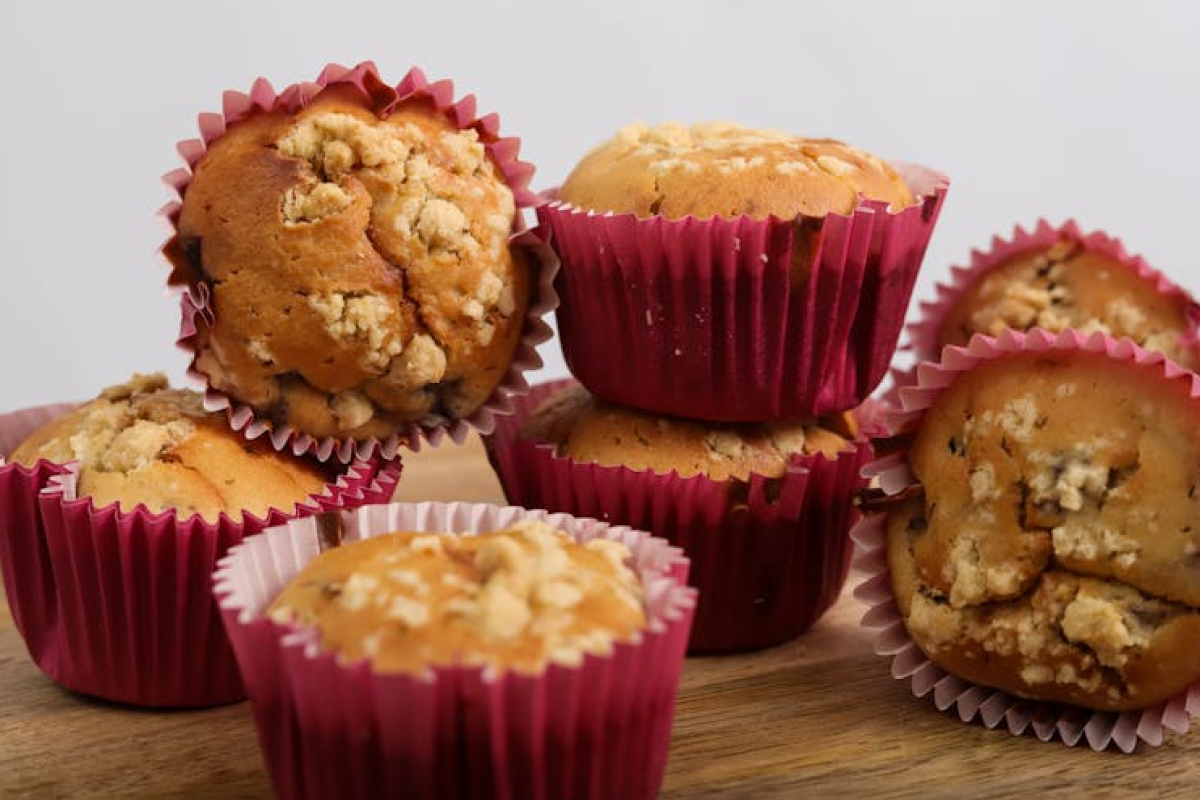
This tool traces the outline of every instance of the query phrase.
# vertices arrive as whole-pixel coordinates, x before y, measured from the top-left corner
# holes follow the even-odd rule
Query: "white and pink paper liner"
[[[847,576],[852,546],[848,534],[857,517],[852,498],[864,484],[858,473],[871,455],[865,435],[832,460],[820,455],[794,455],[785,476],[774,480],[757,474],[746,481],[719,481],[700,475],[690,477],[581,462],[556,454],[555,444],[521,439],[521,426],[545,399],[574,382],[565,380],[535,386],[529,395],[519,400],[515,415],[500,420],[493,434],[483,440],[509,502],[529,507],[541,507],[647,530],[682,548],[691,561],[690,582],[700,593],[688,649],[690,653],[736,652],[763,648],[794,638],[808,629],[837,600]]]
[[[987,250],[972,249],[967,265],[951,267],[948,279],[936,284],[934,299],[920,302],[916,319],[907,326],[901,350],[913,354],[914,366],[893,370],[885,400],[894,402],[899,388],[915,383],[915,363],[939,358],[939,332],[950,312],[968,290],[988,272],[1021,254],[1050,247],[1062,240],[1076,242],[1084,250],[1105,256],[1135,272],[1138,277],[1153,285],[1160,294],[1175,298],[1184,306],[1189,328],[1180,343],[1194,350],[1200,348],[1200,307],[1188,293],[1150,265],[1141,255],[1130,254],[1121,240],[1101,231],[1084,232],[1074,219],[1057,226],[1041,218],[1028,230],[1017,224],[1009,237],[994,236]]]
[[[829,413],[858,406],[883,378],[893,353],[920,265],[948,188],[946,177],[919,166],[896,164],[918,202],[897,212],[865,198],[852,214],[810,218],[668,218],[589,212],[555,200],[538,207],[538,218],[553,231],[551,241],[563,263],[556,286],[561,299],[556,320],[565,358],[572,374],[594,394],[611,401],[659,413],[719,421],[762,421]]]
[[[875,653],[890,657],[892,677],[909,681],[915,697],[931,696],[938,710],[957,715],[963,722],[978,720],[989,729],[1003,726],[1013,735],[1032,734],[1044,742],[1057,738],[1069,746],[1085,744],[1098,751],[1112,746],[1128,754],[1140,741],[1156,746],[1162,742],[1165,730],[1183,733],[1189,729],[1191,716],[1200,713],[1200,681],[1165,703],[1129,712],[1096,712],[1081,708],[1021,698],[956,677],[931,662],[910,638],[895,600],[888,569],[886,550],[886,513],[877,513],[860,520],[851,535],[856,544],[854,566],[866,575],[853,594],[868,606],[861,623],[876,633]],[[889,427],[895,432],[909,429],[959,375],[982,362],[1018,353],[1056,351],[1075,351],[1103,354],[1113,359],[1130,361],[1146,369],[1147,380],[1183,381],[1188,385],[1192,397],[1200,400],[1200,378],[1156,353],[1145,351],[1127,339],[1118,340],[1098,332],[1087,336],[1071,329],[1055,334],[1038,329],[1025,333],[1009,330],[994,338],[976,334],[966,347],[945,347],[940,363],[924,362],[915,369],[916,383],[898,390],[901,407],[891,415]],[[887,494],[899,493],[916,482],[902,453],[895,453],[868,464],[863,473],[876,479]]]
[[[41,461],[31,470],[16,464],[0,466],[0,559],[10,610],[33,661],[51,679],[70,690],[118,702],[151,707],[202,707],[234,702],[246,696],[211,594],[211,574],[219,557],[246,536],[295,516],[389,500],[399,479],[400,461],[376,461],[345,466],[338,480],[290,511],[271,509],[261,518],[248,513],[235,518],[223,514],[213,523],[194,515],[185,519],[175,512],[151,513],[143,504],[122,511],[115,503],[97,508],[90,497],[76,498],[74,466]],[[0,438],[19,439],[62,409],[53,406],[44,413],[28,412],[0,417]]]
[[[265,77],[256,80],[248,94],[230,91],[224,93],[222,113],[199,114],[200,138],[180,142],[176,147],[186,166],[167,173],[163,179],[177,197],[158,212],[170,228],[170,237],[161,248],[171,268],[167,288],[181,294],[181,325],[178,345],[193,358],[187,375],[204,388],[206,409],[226,412],[231,426],[250,439],[266,436],[277,450],[289,449],[296,455],[310,453],[322,461],[335,457],[344,463],[374,457],[393,458],[402,444],[418,445],[422,437],[436,446],[446,436],[461,444],[470,430],[490,431],[497,416],[511,412],[511,398],[529,390],[523,374],[543,366],[535,349],[554,335],[542,318],[559,305],[553,283],[560,264],[541,228],[517,230],[510,245],[526,254],[531,271],[531,299],[524,320],[522,336],[503,379],[482,406],[464,419],[429,420],[412,424],[384,439],[351,440],[334,437],[313,437],[286,424],[282,425],[257,417],[252,407],[209,385],[209,377],[198,368],[196,360],[200,329],[215,324],[209,287],[194,278],[179,251],[176,228],[182,203],[195,167],[213,141],[221,137],[230,125],[258,113],[281,109],[292,111],[301,109],[326,87],[351,86],[363,93],[376,111],[384,116],[403,103],[416,99],[427,100],[451,123],[461,129],[474,129],[512,190],[518,210],[533,206],[540,198],[527,187],[535,168],[518,158],[520,139],[500,135],[497,114],[477,115],[474,94],[455,100],[452,81],[430,82],[420,69],[414,68],[394,87],[384,84],[373,62],[364,62],[351,69],[330,63],[313,83],[294,84],[277,93]]]
[[[348,800],[387,797],[439,800],[481,799],[548,800],[552,798],[646,800],[656,797],[664,774],[678,682],[695,600],[694,591],[684,586],[688,565],[677,549],[642,532],[560,514],[480,504],[422,503],[364,507],[343,515],[349,540],[399,530],[473,533],[505,527],[523,518],[542,519],[583,541],[598,536],[624,541],[632,549],[632,567],[645,588],[648,625],[633,641],[616,643],[609,656],[586,655],[581,667],[550,665],[537,675],[460,666],[431,667],[424,676],[375,672],[367,662],[347,663],[321,649],[313,631],[277,624],[264,616],[265,609],[287,583],[320,549],[314,519],[298,520],[247,539],[221,562],[214,578],[215,593],[247,686],[273,791],[283,800]]]

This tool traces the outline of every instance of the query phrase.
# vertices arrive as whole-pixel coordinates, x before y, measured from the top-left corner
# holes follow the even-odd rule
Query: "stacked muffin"
[[[873,424],[869,410],[857,410],[887,369],[911,289],[947,185],[940,175],[917,167],[896,167],[843,143],[716,123],[690,127],[630,125],[584,158],[539,214],[560,257],[558,327],[568,367],[587,391],[565,385],[538,387],[488,439],[489,453],[511,501],[589,515],[653,531],[686,548],[700,599],[690,646],[692,653],[743,650],[775,644],[801,633],[834,601],[846,576],[853,495],[867,448],[858,425]]]

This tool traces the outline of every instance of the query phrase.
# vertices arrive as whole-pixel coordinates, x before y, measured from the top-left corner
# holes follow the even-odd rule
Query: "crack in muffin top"
[[[1175,693],[1200,676],[1200,670],[1177,654],[1200,644],[1200,526],[1194,522],[1200,512],[1200,426],[1194,402],[1179,381],[1153,381],[1142,368],[1093,353],[1011,354],[961,374],[926,410],[907,457],[920,490],[906,493],[888,519],[888,557],[897,600],[911,635],[931,659],[963,677],[1023,695],[1111,710],[1145,706]]]
[[[409,101],[381,120],[354,91],[339,87],[325,90],[299,113],[263,112],[236,123],[209,146],[185,192],[178,225],[181,249],[211,288],[215,323],[200,335],[196,364],[214,386],[271,420],[315,436],[382,437],[409,423],[464,418],[484,403],[505,374],[520,335],[529,298],[529,270],[523,256],[509,247],[509,237],[520,224],[513,194],[475,129],[458,129],[422,101]]]

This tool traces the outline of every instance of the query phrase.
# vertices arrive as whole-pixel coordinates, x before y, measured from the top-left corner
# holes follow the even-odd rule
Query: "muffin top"
[[[91,496],[98,508],[116,502],[127,512],[141,502],[153,512],[176,510],[182,518],[196,514],[214,523],[222,512],[238,520],[244,511],[262,518],[272,507],[290,513],[296,504],[322,492],[329,480],[318,463],[276,452],[261,440],[250,442],[228,428],[222,415],[204,411],[199,393],[168,388],[165,375],[135,375],[129,382],[105,389],[98,397],[35,431],[11,455],[11,460],[30,467],[42,458],[57,463],[78,462],[78,497]]]
[[[408,101],[382,119],[355,90],[342,86],[325,89],[303,110],[261,112],[233,124],[202,156],[181,202],[177,240],[167,255],[210,288],[215,321],[201,330],[196,364],[214,387],[253,407],[261,416],[312,435],[349,438],[384,437],[411,422],[466,417],[483,404],[505,375],[521,333],[530,291],[529,265],[508,240],[519,223],[513,193],[475,129],[459,129],[423,101]]]
[[[918,485],[888,519],[888,558],[898,603],[912,638],[934,662],[965,678],[1023,696],[1112,710],[1145,707],[1175,694],[1200,677],[1200,664],[1193,656],[1200,644],[1200,591],[1195,557],[1199,549],[1200,418],[1184,384],[1155,377],[1136,365],[1090,352],[1053,352],[1013,355],[985,362],[958,377],[924,414],[907,458]]]
[[[836,140],[808,139],[773,130],[755,130],[723,121],[685,126],[673,123],[648,127],[639,123],[621,128],[615,137],[591,151],[575,168],[558,191],[561,200],[586,210],[675,218],[694,216],[699,218],[748,216],[761,219],[772,215],[787,219],[799,216],[822,217],[830,213],[849,214],[858,206],[860,196],[889,204],[894,210],[911,204],[914,199],[901,177],[883,160]]]
[[[316,626],[324,646],[351,662],[367,657],[379,671],[422,672],[429,667],[462,664],[537,673],[549,663],[577,666],[586,654],[609,654],[615,641],[629,640],[646,622],[640,581],[625,563],[631,555],[623,543],[598,538],[580,544],[544,522],[522,521],[506,529],[473,535],[403,532],[371,537],[327,550],[308,564],[273,602],[267,613],[277,622]]]
[[[674,417],[661,416],[601,401],[576,384],[549,397],[527,420],[521,431],[521,438],[557,444],[559,454],[575,460],[666,474],[675,470],[682,478],[702,474],[713,480],[748,480],[752,473],[775,478],[785,474],[791,455],[820,453],[830,459],[850,447],[858,428],[850,411],[813,420],[770,423],[709,423]]]
[[[1154,281],[1139,274],[1134,267],[1088,248],[1074,238],[1064,238],[1050,245],[1019,253],[987,270],[968,286],[949,311],[938,332],[937,350],[947,345],[965,345],[975,333],[996,336],[1007,328],[1024,331],[1037,326],[1055,333],[1069,327],[1085,332],[1100,331],[1113,337],[1128,337],[1145,349],[1158,351],[1180,364],[1194,370],[1200,367],[1200,352],[1183,342],[1190,328],[1187,312],[1190,304],[1185,296],[1160,292]]]

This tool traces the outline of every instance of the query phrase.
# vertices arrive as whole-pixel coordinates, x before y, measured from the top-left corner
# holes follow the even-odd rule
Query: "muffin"
[[[714,424],[674,417],[656,415],[598,400],[580,385],[570,385],[553,395],[535,410],[521,430],[520,437],[533,441],[555,443],[558,455],[574,460],[664,474],[674,472],[683,477],[702,475],[713,481],[748,481],[753,474],[776,479],[786,475],[792,454],[820,455],[834,460],[839,452],[852,448],[850,442],[859,432],[853,413],[845,412],[817,420],[764,423]]]
[[[169,388],[163,373],[134,376],[129,382],[104,389],[97,398],[37,429],[11,453],[11,461],[31,467],[40,459],[58,463],[76,462],[76,495],[91,497],[97,508],[116,503],[127,513],[140,503],[154,514],[173,509],[182,519],[195,513],[211,524],[223,513],[235,519],[244,513],[265,519],[270,508],[289,510],[321,493],[336,475],[316,462],[279,454],[263,442],[248,442],[230,430],[221,416],[204,411],[199,393]]]
[[[995,336],[1007,328],[1024,331],[1036,326],[1055,333],[1069,327],[1087,334],[1097,330],[1115,338],[1128,338],[1146,350],[1161,352],[1173,361],[1194,371],[1200,364],[1200,349],[1197,345],[1196,325],[1200,309],[1188,294],[1151,268],[1142,258],[1128,255],[1120,242],[1100,232],[1085,233],[1073,221],[1057,227],[1041,221],[1029,233],[1018,227],[1010,240],[997,239],[988,253],[974,252],[969,266],[955,269],[951,281],[938,287],[938,299],[922,306],[922,314],[911,330],[914,349],[919,360],[936,359],[945,345],[964,346],[975,333]]]
[[[856,518],[851,499],[862,484],[857,472],[870,454],[864,437],[858,433],[856,414],[845,413],[806,422],[739,424],[715,424],[653,415],[598,400],[568,380],[538,386],[518,402],[514,415],[499,421],[495,432],[483,441],[509,501],[643,528],[685,549],[692,562],[690,581],[700,592],[689,652],[744,652],[794,638],[811,626],[835,600],[846,578],[850,548],[847,532]]]
[[[276,622],[312,626],[319,632],[322,646],[339,654],[347,663],[367,658],[375,671],[422,673],[431,666],[480,665],[494,671],[513,669],[529,673],[542,672],[549,663],[579,667],[585,654],[610,655],[614,641],[626,641],[645,624],[641,585],[625,563],[631,554],[623,544],[603,538],[580,544],[543,522],[525,520],[505,529],[464,536],[441,533],[397,533],[382,535],[327,550],[305,566],[272,604],[267,613]]]
[[[751,129],[725,121],[687,126],[671,123],[654,126],[635,124],[620,129],[614,137],[585,156],[562,184],[558,194],[562,201],[593,212],[632,213],[639,217],[696,218],[749,216],[758,220],[772,216],[787,219],[852,213],[861,197],[886,203],[895,211],[912,204],[913,194],[894,168],[875,156],[833,139],[804,139],[780,131]]]
[[[643,533],[590,520],[489,505],[424,503],[365,507],[356,512],[296,521],[249,539],[222,563],[215,577],[215,593],[247,683],[266,763],[276,795],[282,798],[489,798],[654,798],[664,774],[674,704],[695,593],[682,585],[688,567],[678,550]],[[343,544],[321,553],[332,537]]]
[[[908,395],[909,409],[900,419],[903,461],[880,476],[891,493],[882,522],[891,590],[908,635],[930,661],[958,678],[1031,700],[1075,705],[1101,712],[1135,712],[1134,718],[1106,715],[1102,719],[1146,737],[1165,707],[1200,679],[1200,667],[1192,655],[1200,645],[1200,597],[1190,572],[1200,540],[1194,521],[1200,506],[1194,488],[1200,477],[1200,426],[1194,377],[1163,364],[1162,358],[1096,333],[1087,339],[1077,332],[1021,334],[1007,330],[999,340],[977,339],[952,365],[944,362],[926,374],[924,385]],[[964,720],[990,705],[995,725],[998,702],[962,689]],[[1034,710],[1023,717],[1057,716],[1058,712]],[[907,672],[921,672],[909,658]]]
[[[558,328],[568,369],[590,392],[609,401],[655,413],[720,422],[757,422],[817,416],[858,406],[885,374],[917,273],[948,184],[943,176],[921,167],[891,164],[840,142],[714,123],[686,128],[678,125],[630,126],[586,156],[536,213],[553,233],[551,242],[560,257]],[[621,353],[622,369],[612,369],[612,353]]]
[[[225,426],[223,416],[203,411],[197,394],[167,388],[163,376],[137,376],[128,383],[107,389],[96,400],[57,415],[33,410],[0,418],[0,439],[23,442],[0,467],[0,563],[12,616],[34,663],[50,678],[70,690],[128,704],[157,707],[199,707],[233,702],[245,697],[240,677],[211,596],[211,574],[217,558],[246,535],[294,516],[389,499],[399,476],[399,461],[324,465],[244,440]]]
[[[194,368],[211,388],[248,407],[261,422],[320,439],[385,439],[416,423],[433,426],[471,417],[483,408],[509,375],[533,300],[539,268],[527,245],[510,240],[523,226],[518,205],[529,203],[527,166],[515,161],[515,147],[495,135],[495,118],[470,118],[467,105],[450,105],[442,84],[428,85],[416,70],[396,90],[383,85],[370,64],[339,76],[327,71],[318,84],[293,87],[230,118],[222,132],[198,148],[191,174],[177,181],[183,199],[173,217],[177,233],[165,248],[177,276],[192,288],[194,334],[184,337],[195,353]]]

